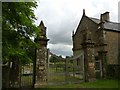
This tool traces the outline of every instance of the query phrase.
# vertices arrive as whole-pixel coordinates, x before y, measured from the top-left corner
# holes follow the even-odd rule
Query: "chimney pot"
[[[104,12],[106,13],[101,14],[100,18],[101,22],[109,21],[109,12]]]

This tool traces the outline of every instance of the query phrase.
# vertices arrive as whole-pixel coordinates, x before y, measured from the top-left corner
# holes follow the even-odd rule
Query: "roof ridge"
[[[88,17],[91,18],[96,19],[100,20],[100,19],[93,17]]]
[[[118,24],[120,24],[119,22],[107,21],[108,22]]]
[[[120,24],[119,22],[109,21],[105,21],[111,23]],[[88,17],[91,19],[95,19],[100,21],[100,19],[92,17]]]

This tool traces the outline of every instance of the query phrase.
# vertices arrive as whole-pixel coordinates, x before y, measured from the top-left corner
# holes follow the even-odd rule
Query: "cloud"
[[[78,24],[79,23],[82,16],[82,12],[84,8],[86,10],[86,14],[87,16],[99,18],[101,13],[105,13],[103,12],[108,11],[110,12],[110,17],[111,21],[117,21],[118,19],[118,12],[117,14],[118,8],[118,1],[120,0],[83,0],[85,1],[81,0],[42,0],[38,3],[38,7],[35,11],[35,14],[38,19],[35,23],[37,24],[35,25],[39,25],[39,24],[42,19],[44,23],[47,28],[47,35],[50,40],[48,44],[48,47],[52,52],[57,54],[60,55],[60,54],[65,56],[66,55],[72,55],[72,31],[75,30]]]
[[[72,46],[71,45],[57,44],[53,45],[55,44],[48,44],[49,49],[50,47],[51,52],[55,53],[53,54],[61,55],[65,57],[65,56],[69,56],[72,55]]]

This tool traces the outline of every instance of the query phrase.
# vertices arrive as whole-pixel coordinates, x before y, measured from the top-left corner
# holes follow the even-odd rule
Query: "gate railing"
[[[77,64],[77,60],[79,59],[80,61],[80,57],[76,57],[78,58],[66,59],[60,60],[56,61],[58,60],[54,61],[53,59],[54,62],[50,62],[48,59],[49,63],[48,61],[48,81],[47,81],[49,85],[61,84],[74,83],[79,83],[83,81],[84,77],[83,78],[84,72],[81,68],[80,64]]]
[[[83,67],[81,64],[82,61],[80,57],[76,57],[78,58],[67,59],[59,60],[54,61],[54,59],[51,63],[48,58],[48,62],[46,62],[47,72],[47,83],[50,85],[60,84],[75,83],[79,83],[83,81],[84,77],[84,70],[82,69]],[[8,72],[8,76],[10,76],[9,81],[9,86],[13,88],[23,88],[21,87],[32,88],[30,87],[34,86],[34,80],[35,74],[33,70],[34,65],[33,64],[33,63],[26,64],[22,64],[18,63],[16,64],[14,63],[11,68],[9,67],[7,68]]]
[[[5,72],[2,73],[3,77],[3,88],[24,88],[22,87],[28,88],[32,88],[33,86],[33,63],[23,64],[22,64],[18,62],[10,62],[9,65],[5,66],[2,66],[2,70]]]
[[[25,87],[29,88],[33,86],[33,63],[28,63],[30,64],[22,64],[21,66],[20,79],[20,87]]]

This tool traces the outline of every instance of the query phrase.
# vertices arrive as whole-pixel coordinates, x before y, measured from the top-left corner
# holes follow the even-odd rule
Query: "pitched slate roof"
[[[106,21],[104,24],[104,29],[112,30],[116,31],[120,31],[120,23],[113,22],[109,21]],[[100,23],[100,20],[98,19],[89,17],[91,20],[98,24]]]

